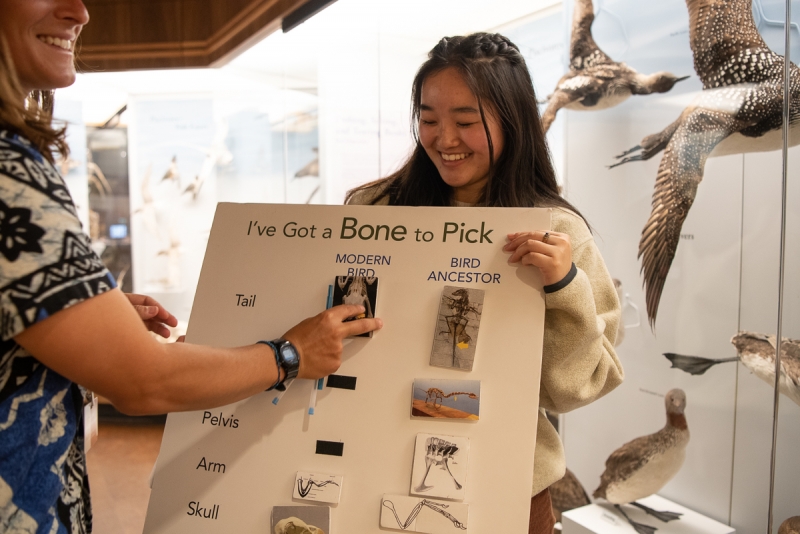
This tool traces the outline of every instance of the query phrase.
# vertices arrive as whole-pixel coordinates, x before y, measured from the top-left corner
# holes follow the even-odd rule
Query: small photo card
[[[484,291],[479,289],[449,286],[445,286],[442,292],[434,335],[433,345],[430,360],[430,365],[472,371],[481,318],[483,311]]]
[[[480,416],[480,406],[481,396],[480,381],[476,380],[422,379],[415,379],[412,394],[412,409],[411,413],[413,417],[425,417],[455,419],[465,421],[478,421]]]
[[[459,500],[465,499],[467,480],[467,471],[470,443],[467,437],[436,434],[429,434],[419,433],[416,438],[413,463],[410,494],[425,497]]]
[[[355,276],[337,276],[335,282],[332,302],[334,306],[343,304],[360,305],[365,308],[365,313],[349,320],[355,320],[365,318],[374,318],[376,309],[378,281],[377,277]],[[372,332],[369,332],[355,337],[372,337]]]
[[[443,502],[425,498],[385,494],[381,500],[381,509],[380,524],[381,528],[430,534],[442,534],[469,533],[467,524],[469,507],[466,503]]]
[[[273,534],[294,534],[300,532],[314,532],[317,534],[330,534],[330,508],[327,506],[310,506],[274,506],[272,510],[272,530]]]
[[[301,471],[297,471],[293,493],[293,498],[311,501],[334,504],[338,504],[340,500],[341,490],[343,482],[343,476],[331,475]]]

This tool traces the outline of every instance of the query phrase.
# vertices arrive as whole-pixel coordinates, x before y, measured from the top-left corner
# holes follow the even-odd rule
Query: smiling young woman
[[[441,39],[417,73],[412,86],[413,128],[416,144],[410,157],[397,173],[349,192],[347,203],[431,206],[543,207],[551,209],[551,231],[524,231],[510,235],[502,253],[510,254],[509,262],[541,271],[546,308],[539,406],[558,414],[583,406],[614,389],[624,376],[613,347],[620,318],[620,309],[615,288],[589,230],[580,213],[560,195],[541,124],[530,74],[518,48],[503,35],[478,33]],[[541,412],[538,421],[529,534],[552,534],[554,522],[548,487],[565,475],[564,453],[557,432]]]

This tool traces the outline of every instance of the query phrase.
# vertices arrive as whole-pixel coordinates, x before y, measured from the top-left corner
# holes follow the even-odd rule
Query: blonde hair
[[[54,128],[52,124],[53,99],[54,91],[34,91],[26,96],[20,84],[8,46],[4,36],[0,35],[0,127],[9,129],[30,141],[49,162],[54,163],[53,152],[57,152],[66,159],[69,151],[66,142],[66,127]]]

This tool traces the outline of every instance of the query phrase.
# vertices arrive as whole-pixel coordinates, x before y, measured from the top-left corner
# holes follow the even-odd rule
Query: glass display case
[[[720,126],[707,124],[680,139],[668,137],[645,158],[622,163],[621,155],[635,156],[679,118],[689,116],[715,89],[748,90],[759,84],[740,80],[731,66],[730,80],[710,88],[693,53],[689,7],[709,4],[710,0],[670,0],[653,4],[624,0],[594,0],[591,36],[608,58],[644,74],[667,72],[677,80],[666,90],[559,111],[547,135],[563,193],[586,216],[611,275],[619,281],[625,337],[616,349],[627,376],[623,384],[604,398],[574,412],[557,416],[568,466],[591,496],[611,452],[634,438],[652,433],[664,426],[664,395],[674,387],[684,390],[690,438],[684,464],[659,495],[744,533],[775,531],[785,519],[800,514],[800,341],[800,217],[799,136],[781,129],[784,57],[772,78],[759,81],[773,89],[773,101],[753,100],[775,119],[767,130],[745,134],[744,141],[716,151],[702,137]],[[188,317],[216,202],[341,203],[348,189],[391,173],[412,149],[409,120],[411,80],[428,52],[442,36],[494,30],[512,38],[526,58],[543,111],[569,65],[573,12],[587,2],[505,2],[494,5],[469,0],[359,2],[341,0],[288,34],[273,34],[220,70],[83,75],[74,89],[61,93],[60,100],[81,102],[85,117],[94,103],[86,94],[119,94],[128,106],[123,121],[127,129],[130,214],[114,216],[129,221],[133,291],[151,294],[186,321]],[[796,60],[800,51],[800,0],[791,4],[791,24],[785,24],[789,0],[730,0],[712,14],[723,18],[725,9],[752,23],[766,48],[753,53],[752,68],[764,70],[771,52]],[[686,212],[681,217],[660,219],[653,191],[663,204],[668,181],[691,198],[669,208]],[[787,108],[793,126],[800,120],[800,72],[791,64]],[[783,335],[781,394],[775,395],[775,335]],[[657,306],[642,287],[645,277],[652,292],[654,277],[665,279]],[[722,36],[742,38],[746,24],[720,25]],[[672,234],[642,234],[652,215],[661,230],[670,225]],[[654,244],[661,256],[639,258],[641,240]],[[92,157],[99,158],[95,145],[100,129],[89,134]],[[729,103],[713,110],[725,114],[742,110]],[[666,261],[661,245],[675,248],[674,258]],[[654,271],[642,273],[642,262],[656,261]],[[694,174],[678,175],[694,164]],[[680,151],[696,160],[679,160]]]

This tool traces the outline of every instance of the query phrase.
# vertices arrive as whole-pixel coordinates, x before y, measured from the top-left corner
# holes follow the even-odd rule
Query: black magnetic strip
[[[333,374],[328,376],[327,381],[327,387],[331,388],[335,388],[351,390],[356,390],[356,385],[357,377],[351,376],[337,375]]]
[[[316,454],[320,454],[336,456],[343,456],[344,443],[340,442],[334,442],[319,440],[317,440],[316,445]]]

